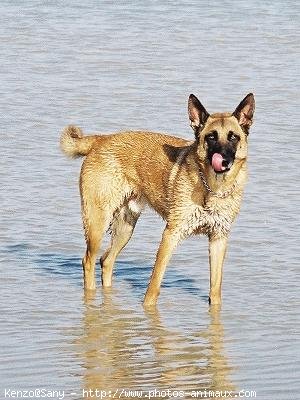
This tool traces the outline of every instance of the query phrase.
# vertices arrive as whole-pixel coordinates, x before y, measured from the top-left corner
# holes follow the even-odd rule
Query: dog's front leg
[[[179,241],[179,234],[175,232],[167,226],[164,231],[160,245],[157,254],[155,263],[150,280],[146,294],[144,300],[144,306],[148,306],[155,305],[160,292],[160,288],[163,277],[168,263],[172,255],[173,251],[177,245]]]
[[[226,253],[227,245],[227,237],[215,238],[210,237],[209,240],[209,252],[210,274],[210,284],[209,303],[213,305],[221,303],[221,294],[222,276],[223,264]]]

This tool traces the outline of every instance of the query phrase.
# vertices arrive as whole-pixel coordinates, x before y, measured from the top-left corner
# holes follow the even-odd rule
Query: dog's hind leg
[[[94,208],[89,209],[88,213],[85,212],[84,217],[84,224],[86,240],[87,247],[85,255],[82,261],[84,278],[84,288],[89,290],[93,290],[96,288],[95,275],[95,265],[98,253],[101,243],[103,237],[105,233],[108,228],[110,220],[110,216],[107,210],[103,210],[96,207],[92,207]]]
[[[102,285],[105,287],[110,287],[112,284],[112,276],[113,268],[115,261],[117,257],[121,251],[126,245],[130,239],[137,221],[140,215],[140,212],[135,212],[131,211],[127,205],[121,208],[116,216],[115,216],[111,227],[112,235],[110,246],[105,252],[100,261],[102,270]]]

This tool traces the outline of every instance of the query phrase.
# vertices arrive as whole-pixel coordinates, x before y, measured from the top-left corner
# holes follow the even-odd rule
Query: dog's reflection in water
[[[234,389],[229,377],[231,369],[227,358],[224,353],[224,331],[220,316],[220,306],[211,306],[207,312],[208,323],[205,327],[198,330],[195,326],[186,327],[185,332],[179,332],[171,328],[167,328],[162,321],[164,317],[168,318],[168,314],[160,316],[159,310],[153,309],[146,311],[122,304],[118,302],[116,290],[105,289],[101,306],[95,294],[85,297],[84,313],[82,323],[82,333],[76,344],[78,357],[84,369],[82,385],[86,398],[95,398],[96,391],[113,396],[116,392],[119,397],[121,389],[128,389],[127,395],[134,399],[143,392],[143,396],[151,390],[164,390],[185,391],[184,399],[191,397],[187,394],[197,390],[216,391],[233,391]],[[131,390],[137,390],[135,395]]]

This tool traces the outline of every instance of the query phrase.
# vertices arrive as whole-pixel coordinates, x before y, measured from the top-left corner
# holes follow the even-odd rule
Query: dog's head
[[[249,133],[249,129],[253,121],[253,117],[255,106],[254,94],[249,93],[239,104],[233,113],[221,113],[209,114],[194,94],[189,95],[188,110],[191,125],[194,130],[198,145],[197,150],[200,162],[210,165],[213,170],[219,174],[230,171],[236,160],[244,160],[247,156],[247,138]]]

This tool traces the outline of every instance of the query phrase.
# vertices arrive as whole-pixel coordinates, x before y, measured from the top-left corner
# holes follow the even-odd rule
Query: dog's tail
[[[63,152],[69,157],[74,158],[87,155],[91,149],[96,139],[96,136],[84,136],[82,131],[80,128],[73,125],[68,125],[70,126],[65,127],[62,133],[60,141],[60,147]]]

